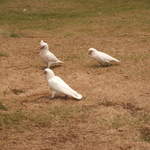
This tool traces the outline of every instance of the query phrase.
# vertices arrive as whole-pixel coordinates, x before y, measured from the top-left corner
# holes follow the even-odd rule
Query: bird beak
[[[41,46],[40,49],[42,49],[46,46]]]

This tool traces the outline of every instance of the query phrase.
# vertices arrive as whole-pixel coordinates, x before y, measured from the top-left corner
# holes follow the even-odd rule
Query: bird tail
[[[77,93],[78,94],[76,94],[73,96],[74,98],[79,100],[82,99],[82,95]]]
[[[115,58],[113,58],[114,61],[119,62],[121,61]]]
[[[74,97],[74,98],[79,100],[82,99],[83,96],[75,91],[73,91],[72,97]]]
[[[59,60],[58,59],[58,63],[64,64],[63,63],[65,62],[63,62]]]

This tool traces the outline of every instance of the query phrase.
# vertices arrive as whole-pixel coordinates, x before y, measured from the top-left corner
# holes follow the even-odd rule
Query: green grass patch
[[[146,124],[150,124],[150,113],[146,112],[138,112],[140,113],[136,113],[135,116],[137,118],[138,122],[140,122],[139,126],[140,125]]]
[[[62,124],[61,125],[65,124],[69,124],[67,123],[70,122],[78,117],[81,119],[85,119],[87,117],[84,117],[88,114],[89,110],[89,109],[85,107],[73,106],[66,106],[62,105],[64,106],[56,106],[52,108],[49,108],[49,110],[42,113],[30,114],[28,115],[30,119],[30,121],[31,121],[38,126],[44,126],[42,127],[56,125]]]
[[[150,58],[150,53],[148,52],[146,53],[140,53],[142,54],[138,53],[134,53],[129,55],[123,56],[119,56],[121,60],[132,61],[135,63],[140,63],[145,61],[145,60]]]
[[[3,4],[8,2],[10,0],[0,0],[0,4]]]
[[[150,127],[141,127],[139,131],[140,131],[140,136],[143,141],[148,142],[150,143]]]
[[[64,106],[59,106],[51,107],[43,111],[38,112],[24,111],[16,111],[4,113],[5,112],[0,112],[0,126],[2,129],[5,128],[25,129],[30,129],[30,125],[36,125],[34,126],[44,127],[59,126],[59,125],[62,126],[72,122],[73,121],[77,119],[78,121],[79,119],[82,121],[86,119],[87,119],[88,114],[91,112],[90,108],[86,107],[76,106],[66,106],[62,105]]]
[[[13,32],[6,30],[0,29],[0,35],[4,37],[6,37],[19,38],[23,36],[24,35],[14,32],[13,30]]]
[[[21,36],[21,35],[16,33],[12,33],[11,32],[10,37],[15,38],[20,38]]]
[[[0,127],[4,128],[8,128],[13,127],[20,124],[20,122],[21,122],[26,118],[24,113],[21,111],[15,111],[17,112],[7,113],[0,113]]]
[[[11,89],[11,90],[14,94],[18,95],[25,92],[23,89]]]
[[[141,1],[137,0],[131,1],[133,0],[118,0],[114,1],[110,0],[73,0],[68,1],[66,0],[51,0],[39,1],[35,0],[31,1],[25,1],[18,4],[17,0],[7,1],[4,4],[4,0],[2,0],[0,8],[0,17],[1,25],[5,26],[9,24],[11,26],[15,27],[19,29],[43,29],[48,30],[57,28],[62,27],[65,25],[73,25],[80,26],[80,24],[84,25],[89,19],[93,20],[93,24],[95,24],[94,17],[98,17],[100,22],[106,17],[110,16],[110,17],[114,16],[116,21],[113,20],[113,24],[119,23],[126,24],[130,23],[130,25],[137,24],[141,25],[142,24],[146,25],[147,23],[149,26],[150,22],[148,17],[149,11],[150,1],[146,0]],[[124,17],[124,19],[119,19],[118,17],[121,13]],[[106,19],[106,25],[112,19],[110,18]],[[133,14],[137,11],[138,13]],[[143,10],[146,11],[147,12],[143,12]],[[128,13],[127,18],[126,13]],[[22,10],[26,9],[26,11]],[[34,8],[33,6],[34,3]]]
[[[8,111],[7,110],[7,109],[0,101],[0,110]]]
[[[76,60],[80,61],[84,61],[82,60],[86,57],[85,53],[84,53],[81,51],[80,50],[78,54],[73,54],[69,55],[71,54],[65,56],[64,60],[67,61],[78,61]]]
[[[98,117],[97,122],[100,127],[108,129],[112,128],[113,129],[118,129],[125,126],[132,127],[134,124],[136,120],[136,119],[131,116],[127,115],[129,116],[122,115],[118,115],[116,114],[115,116],[115,114],[110,118]]]
[[[5,52],[0,52],[0,57],[8,57],[9,55]]]

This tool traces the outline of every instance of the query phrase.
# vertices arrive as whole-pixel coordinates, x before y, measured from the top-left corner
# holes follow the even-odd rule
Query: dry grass
[[[0,52],[0,57],[8,57],[9,55],[5,52]]]
[[[14,0],[10,1],[6,0],[0,0],[0,41],[1,45],[0,56],[0,61],[1,65],[0,72],[0,81],[1,85],[0,92],[0,147],[5,150],[14,149],[18,150],[29,149],[34,149],[38,150],[45,149],[79,150],[86,149],[92,149],[97,150],[101,149],[108,150],[150,150],[150,105],[149,101],[150,93],[150,82],[149,78],[150,74],[149,67],[150,62],[149,47],[150,47],[149,20],[149,0],[137,1],[139,0],[118,0],[114,2],[110,0],[77,0],[60,0],[27,1]],[[41,39],[47,41],[52,52],[63,61],[66,62],[60,67],[54,68],[54,72],[65,80],[72,87],[85,96],[85,100],[79,101],[70,98],[66,99],[60,96],[53,100],[49,98],[50,94],[43,71],[46,66],[38,56],[39,51],[37,48]],[[86,51],[90,47],[94,47],[103,51],[121,60],[121,64],[107,67],[102,67],[95,61],[89,58]]]

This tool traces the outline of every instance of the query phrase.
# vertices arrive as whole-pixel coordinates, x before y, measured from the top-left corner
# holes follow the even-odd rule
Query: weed
[[[8,57],[9,55],[5,52],[0,52],[0,57]]]
[[[72,37],[73,35],[74,34],[69,32],[64,34],[64,38]]]
[[[45,113],[35,114],[37,115],[32,114],[28,114],[29,120],[35,124],[36,124],[36,126],[44,127],[51,126],[52,122],[52,118],[51,115],[49,115],[46,111]]]
[[[80,61],[81,60],[82,61],[85,57],[85,56],[82,52],[78,54],[68,55],[65,57],[65,61],[78,61],[76,60]]]
[[[149,59],[150,55],[149,53],[143,53],[145,54],[140,54],[142,55],[138,54],[131,55],[129,56],[130,55],[126,56],[127,61],[128,60],[130,60],[135,62],[136,63],[143,61],[147,59]]]
[[[10,31],[2,29],[0,29],[0,35],[2,35],[4,37],[10,37],[15,38],[19,38],[23,35],[13,32],[15,31]]]
[[[133,121],[135,120],[128,118],[130,117],[127,117],[123,116],[125,117],[117,115],[116,115],[111,122],[111,124],[112,128],[117,129],[124,126],[133,124]]]
[[[150,127],[141,127],[140,130],[141,139],[145,141],[150,143]]]
[[[11,90],[14,94],[18,95],[25,92],[23,91],[25,90],[19,89],[11,89]]]
[[[139,125],[148,124],[150,123],[150,114],[147,112],[141,111],[143,112],[141,112],[134,114],[137,119],[139,123]]]
[[[15,38],[20,38],[21,36],[21,35],[16,33],[12,33],[11,32],[10,37]]]
[[[43,6],[43,3],[39,1],[38,2],[34,8],[33,10],[28,3],[29,2],[16,3],[15,7],[10,8],[12,9],[7,9],[3,8],[3,4],[4,4],[8,3],[7,7],[11,6],[16,0],[8,1],[1,0],[0,3],[2,3],[0,7],[0,17],[1,25],[6,25],[11,24],[11,26],[21,29],[42,29],[46,30],[58,28],[68,24],[73,25],[85,24],[84,22],[88,22],[90,18],[96,17],[100,17],[99,21],[100,20],[104,18],[104,14],[106,16],[116,16],[116,14],[121,14],[119,13],[126,14],[126,12],[128,12],[132,13],[132,11],[148,9],[149,4],[149,0],[139,1],[123,1],[119,0],[115,2],[108,0],[103,1],[95,0],[94,1],[90,0],[87,1],[83,0],[78,1],[74,0],[66,1],[67,0],[59,1],[53,1],[55,0],[45,2],[46,6]],[[121,24],[121,25],[126,23],[128,25],[135,24],[139,24],[141,27],[141,24],[150,24],[149,19],[146,15],[142,13],[138,13],[138,16],[137,14],[133,17],[131,17],[124,20],[116,18],[113,20],[113,24]],[[25,8],[27,5],[28,10],[25,14],[22,10],[17,8]],[[13,35],[12,33],[12,37],[18,37],[18,35]],[[32,1],[31,4],[35,4],[33,3],[37,1]],[[109,20],[107,20],[106,24],[108,24]],[[133,19],[135,17],[134,21],[133,23]],[[59,7],[62,6],[64,7]]]
[[[56,106],[52,108],[51,108],[46,112],[42,113],[38,114],[40,113],[34,115],[30,114],[28,115],[30,120],[31,121],[38,126],[42,126],[42,127],[55,125],[58,124],[62,124],[62,125],[67,123],[71,120],[76,118],[77,116],[81,116],[78,118],[84,118],[88,111],[88,109],[84,107],[80,107],[76,106],[72,107],[66,106]]]
[[[0,110],[8,111],[7,110],[7,109],[0,101]]]
[[[22,121],[25,119],[25,114],[21,111],[17,111],[15,112],[4,114],[5,113],[0,113],[0,127],[7,128],[7,127],[11,127],[15,125],[17,125]]]

